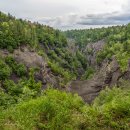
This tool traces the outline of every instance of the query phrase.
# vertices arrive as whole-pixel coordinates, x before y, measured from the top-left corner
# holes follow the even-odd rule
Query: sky
[[[21,18],[33,21],[37,21],[43,24],[51,26],[55,28],[62,29],[81,28],[98,27],[122,24],[127,24],[130,20],[130,0],[0,0],[0,11],[4,12],[5,13],[9,13],[18,18]]]

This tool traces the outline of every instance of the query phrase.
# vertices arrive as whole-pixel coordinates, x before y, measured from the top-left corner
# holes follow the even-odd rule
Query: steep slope
[[[31,23],[30,21],[19,19],[17,19],[9,14],[7,15],[1,12],[0,13],[0,55],[1,53],[0,60],[0,93],[1,97],[0,102],[2,108],[7,108],[12,105],[19,103],[19,102],[31,99],[41,95],[43,90],[48,87],[51,87],[60,89],[65,90],[72,80],[76,79],[83,74],[87,67],[86,59],[84,54],[77,48],[74,52],[70,48],[70,44],[67,40],[63,33],[48,26],[45,26],[38,23]],[[74,42],[74,47],[76,47],[75,44]]]
[[[104,88],[108,86],[110,87],[116,85],[119,81],[121,77],[122,79],[124,75],[121,72],[120,68],[116,60],[112,59],[114,60],[110,63],[105,63],[98,72],[95,73],[91,79],[82,81],[77,81],[79,80],[72,82],[70,89],[70,92],[78,93],[82,98],[83,96],[84,101],[88,103],[90,103],[97,97],[101,90],[106,89]]]
[[[115,78],[115,81],[109,81],[115,76],[113,68],[114,67],[120,71],[127,71],[127,66],[128,61],[129,57],[129,25],[97,29],[81,30],[75,30],[69,31],[62,33],[58,30],[54,30],[53,28],[46,26],[41,25],[38,23],[32,23],[29,21],[18,19],[10,15],[6,15],[1,12],[0,14],[1,20],[0,26],[1,30],[0,35],[1,60],[3,60],[5,65],[7,65],[8,70],[6,74],[4,69],[3,71],[3,75],[0,76],[2,80],[1,85],[4,89],[4,82],[10,80],[17,85],[20,80],[29,79],[29,73],[32,68],[35,70],[34,74],[34,80],[37,82],[41,82],[42,88],[46,88],[47,86],[51,86],[62,89],[63,87],[70,86],[70,81],[78,79],[77,84],[78,81],[81,85],[80,89],[75,88],[80,86],[75,86],[75,82],[72,83],[71,91],[79,93],[85,100],[90,102],[95,96],[90,97],[90,99],[86,97],[88,93],[96,95],[107,85],[117,84],[120,76],[125,74],[122,72]],[[68,39],[67,41],[64,35],[65,34]],[[88,80],[82,82],[78,80]],[[118,48],[120,51],[118,54]],[[125,68],[126,70],[122,70]],[[90,91],[92,88],[92,92]]]
[[[78,50],[73,54],[73,52],[68,50],[69,46],[65,37],[59,30],[54,30],[53,28],[46,26],[44,26],[38,23],[32,23],[29,21],[24,20],[20,19],[17,19],[9,14],[10,15],[6,15],[1,12],[0,11],[0,16],[1,20],[0,25],[1,30],[0,31],[0,48],[3,49],[7,49],[4,51],[9,51],[10,53],[14,53],[16,49],[21,48],[21,51],[23,46],[30,49],[28,50],[32,53],[33,51],[37,53],[38,55],[42,56],[46,63],[48,67],[52,72],[54,76],[58,79],[58,86],[63,87],[67,85],[71,80],[76,78],[79,74],[80,76],[78,69],[85,70],[87,66],[86,61],[83,54]],[[19,59],[23,60],[22,58],[25,55],[21,53],[21,59],[19,56]],[[34,58],[35,60],[35,55]]]
[[[102,28],[103,29],[86,30],[74,30],[65,32],[65,33],[68,37],[78,41],[77,46],[81,47],[82,52],[86,55],[87,60],[89,64],[87,65],[92,69],[87,69],[85,74],[83,75],[84,79],[88,79],[83,81],[79,80],[73,81],[70,86],[69,91],[75,92],[79,94],[86,102],[91,103],[99,93],[99,92],[107,86],[111,87],[114,85],[119,85],[120,81],[120,79],[129,80],[130,80],[129,64],[128,64],[130,56],[129,49],[129,33],[130,26],[129,24],[126,26],[114,27],[110,27],[106,29]],[[89,39],[90,41],[99,40],[98,38],[98,34],[96,33],[100,30],[99,36],[102,34],[105,34],[99,38],[103,38],[104,39],[94,43],[83,42]],[[95,39],[92,37],[83,37],[85,36],[89,36],[89,34],[92,34],[97,38]],[[92,31],[96,31],[94,32],[92,33]],[[106,37],[106,33],[108,34]]]

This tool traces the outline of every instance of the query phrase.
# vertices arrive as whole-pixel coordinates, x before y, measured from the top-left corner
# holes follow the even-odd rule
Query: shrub
[[[87,79],[92,78],[93,75],[95,71],[94,68],[89,67],[88,69],[87,67],[87,71],[86,69],[84,76],[83,74],[82,79]]]
[[[15,98],[6,93],[2,90],[0,88],[0,110],[2,108],[3,109],[4,108],[5,109],[11,105],[11,104],[15,104],[16,102]]]
[[[7,49],[10,53],[13,53],[14,50],[12,46],[8,46]]]
[[[65,70],[56,63],[52,62],[48,62],[48,65],[51,69],[53,73],[54,71],[54,74],[61,76],[62,76],[63,80],[61,84],[62,84],[62,86],[66,85],[70,80],[75,78],[75,75],[70,73],[69,71]]]
[[[3,80],[9,78],[10,74],[11,76],[12,70],[11,69],[4,61],[0,60],[0,80]]]
[[[45,130],[43,129],[54,130],[67,130],[65,129],[74,130],[111,130],[109,129],[116,130],[129,130],[130,128],[129,124],[130,110],[130,93],[129,95],[130,89],[122,89],[115,87],[112,89],[108,89],[108,88],[100,93],[100,94],[95,100],[92,105],[89,105],[85,104],[79,96],[64,92],[52,89],[48,89],[41,95],[43,96],[38,97],[35,99],[30,99],[29,101],[23,102],[22,102],[16,106],[12,107],[11,107],[7,110],[1,112],[0,115],[0,128],[6,129],[11,128],[19,129],[24,130],[38,129]],[[7,100],[4,100],[9,98],[4,95],[5,98],[6,99],[0,99],[0,102],[5,101]]]
[[[6,58],[5,56],[5,61],[8,65],[12,67],[15,62],[14,58],[11,56],[7,56]]]
[[[21,77],[21,76],[25,76],[27,71],[26,66],[23,64],[18,64],[16,67],[15,71],[17,75]]]
[[[19,84],[15,84],[14,81],[10,80],[5,80],[3,84],[3,86],[6,91],[9,95],[16,96],[20,96],[18,95],[22,93],[22,89],[17,85]]]
[[[20,64],[18,64],[12,56],[8,56],[5,58],[5,62],[12,68],[13,72],[17,74],[17,75],[21,77],[26,75],[27,71],[27,69],[25,65],[23,64],[18,63]]]
[[[10,123],[9,126],[10,128],[16,124],[16,129],[27,130],[36,129],[40,129],[59,130],[64,130],[68,129],[71,130],[83,128],[85,127],[85,120],[83,120],[82,115],[83,114],[81,109],[84,107],[84,104],[80,97],[79,97],[76,95],[68,94],[64,92],[59,92],[61,91],[49,89],[44,92],[43,96],[40,97],[36,99],[21,103],[17,106],[13,108],[13,106],[4,116],[3,126],[0,121],[0,126],[5,128],[6,126],[4,123],[5,121],[5,124],[8,119],[12,119],[11,125]],[[1,115],[0,119],[2,117]]]

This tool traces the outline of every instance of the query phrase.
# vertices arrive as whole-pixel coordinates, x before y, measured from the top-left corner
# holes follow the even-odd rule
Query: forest
[[[119,26],[114,26],[106,28],[62,31],[54,29],[51,27],[43,25],[38,23],[16,18],[14,16],[0,12],[0,130],[115,130],[130,130],[130,84],[129,80],[122,79],[120,83],[115,84],[112,86],[106,86],[90,104],[85,102],[79,95],[67,90],[73,81],[78,80],[82,81],[92,79],[94,75],[98,74],[98,72],[102,67],[104,63],[110,63],[114,58],[117,60],[121,74],[121,79],[126,73],[129,74],[130,40],[130,24]],[[42,65],[30,65],[22,61],[26,58],[23,56],[22,60],[15,58],[27,53],[42,59]],[[96,52],[91,48],[87,48],[88,45],[93,45],[100,40],[104,40],[104,46],[101,50]],[[94,56],[95,60],[94,65],[91,64],[89,60],[89,56]],[[40,79],[38,74],[42,74]]]

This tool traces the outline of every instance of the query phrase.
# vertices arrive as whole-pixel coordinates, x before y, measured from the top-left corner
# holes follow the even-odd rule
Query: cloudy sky
[[[88,26],[92,27],[99,26],[111,25],[124,24],[130,22],[130,0],[0,0],[0,11],[2,11],[6,13],[10,13],[18,18],[22,18],[27,19],[33,21],[37,21],[44,24],[49,25],[56,28],[67,28],[75,27]]]

